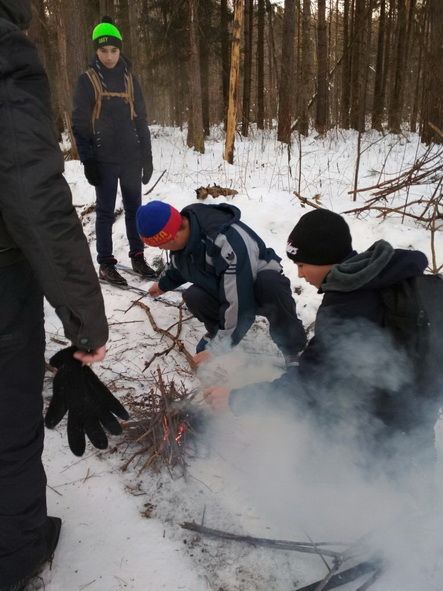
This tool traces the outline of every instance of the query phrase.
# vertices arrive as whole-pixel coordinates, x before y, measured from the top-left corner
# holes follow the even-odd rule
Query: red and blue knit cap
[[[174,239],[182,223],[182,217],[179,211],[170,205],[161,201],[152,201],[147,204],[140,207],[137,211],[136,218],[137,230],[144,243],[150,246],[160,246]]]

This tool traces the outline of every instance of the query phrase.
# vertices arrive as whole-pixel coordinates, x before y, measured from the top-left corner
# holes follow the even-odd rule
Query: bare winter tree
[[[200,58],[198,32],[198,0],[188,0],[189,32],[189,48],[190,52],[189,63],[189,97],[190,103],[187,142],[188,147],[194,147],[194,149],[201,153],[205,152],[202,103],[201,85]]]
[[[229,23],[230,17],[227,0],[221,0],[220,5],[220,25],[221,31],[220,35],[221,49],[222,75],[223,103],[224,107],[223,114],[223,120],[226,120],[227,110],[228,106],[229,90],[230,66],[229,30]]]
[[[342,67],[341,90],[340,124],[344,129],[348,129],[350,122],[349,118],[351,85],[350,81],[351,71],[351,59],[350,36],[349,28],[350,18],[350,0],[344,0],[343,5],[343,44]]]
[[[310,0],[303,0],[302,25],[301,31],[302,33],[302,55],[300,79],[299,100],[299,118],[298,129],[301,134],[307,135],[309,131],[309,117],[308,106],[310,97],[312,93],[313,65],[313,53],[311,37],[311,4]]]
[[[202,96],[202,102],[203,124],[205,136],[209,136],[210,132],[210,115],[209,82],[210,42],[212,13],[212,0],[207,0],[203,2],[200,0],[198,5],[199,15],[199,37],[200,59],[201,81],[202,88],[201,92]]]
[[[323,134],[327,131],[329,124],[328,80],[328,57],[327,38],[326,15],[326,0],[318,0],[318,19],[317,42],[317,93],[316,112],[315,127],[318,132]]]
[[[240,46],[244,4],[244,0],[234,0],[234,16],[232,38],[229,93],[228,108],[226,131],[226,137],[224,155],[224,159],[231,164],[233,164],[234,158],[234,148],[237,114],[237,103],[240,63]]]
[[[378,30],[377,53],[374,91],[372,117],[372,127],[380,131],[382,130],[382,122],[384,107],[384,90],[383,81],[384,77],[383,73],[384,63],[386,25],[385,13],[386,4],[385,0],[381,0],[379,10]]]
[[[364,82],[365,77],[364,66],[367,60],[364,51],[365,45],[364,41],[365,35],[365,10],[366,4],[365,0],[355,0],[352,37],[351,82],[350,124],[350,126],[359,131],[364,131],[364,91],[365,93]]]
[[[280,77],[279,94],[278,133],[278,140],[285,143],[290,144],[291,132],[292,96],[293,80],[295,76],[294,67],[294,54],[296,19],[296,0],[285,0],[284,19],[283,27],[282,44],[281,73]]]
[[[245,0],[244,11],[245,9],[244,32],[244,61],[243,84],[243,99],[242,122],[242,127],[241,132],[244,137],[248,137],[250,118],[251,88],[252,64],[253,30],[253,0]]]
[[[403,112],[403,99],[405,76],[405,65],[407,43],[406,42],[407,36],[406,32],[407,28],[407,20],[406,5],[404,0],[397,0],[397,17],[396,40],[396,47],[395,68],[393,72],[393,83],[391,88],[391,92],[389,108],[389,127],[392,132],[399,133],[401,125]]]
[[[265,20],[265,0],[258,0],[257,21],[257,107],[256,120],[258,129],[264,129],[264,42]]]
[[[428,0],[429,39],[425,62],[426,66],[425,80],[423,98],[423,113],[422,117],[423,123],[421,137],[424,142],[428,143],[432,142],[443,143],[443,137],[441,133],[443,118],[443,77],[442,73],[443,55],[443,3],[439,0]],[[440,133],[436,128],[440,128]]]

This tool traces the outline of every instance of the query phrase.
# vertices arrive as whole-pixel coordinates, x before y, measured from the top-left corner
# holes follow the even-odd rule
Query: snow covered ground
[[[376,591],[429,591],[443,589],[443,512],[440,500],[434,507],[422,496],[396,492],[385,482],[367,482],[350,461],[352,450],[328,448],[308,424],[291,424],[282,417],[238,418],[228,415],[216,418],[199,454],[190,464],[186,480],[164,471],[160,474],[140,470],[133,464],[125,473],[120,470],[129,452],[114,437],[107,452],[98,452],[88,445],[84,458],[75,458],[68,449],[64,424],[46,434],[45,461],[48,478],[48,512],[63,519],[62,535],[51,570],[46,568],[36,586],[51,591],[183,590],[190,591],[291,591],[327,574],[321,557],[199,537],[180,528],[182,521],[195,521],[211,527],[254,536],[302,541],[326,539],[351,542],[370,533],[390,560],[386,574],[370,588]],[[224,163],[222,133],[214,129],[203,156],[187,149],[181,130],[152,128],[155,171],[150,187],[164,169],[166,174],[146,199],[162,199],[180,208],[195,201],[195,188],[214,183],[239,190],[230,201],[241,209],[243,221],[252,226],[283,258],[283,265],[296,293],[298,312],[306,327],[311,328],[320,299],[314,289],[297,278],[295,265],[284,257],[287,236],[301,215],[310,209],[294,196],[293,190],[339,213],[362,204],[367,194],[359,194],[359,201],[352,202],[356,149],[356,133],[334,130],[325,138],[309,137],[294,145],[289,164],[287,148],[278,143],[273,134],[253,134],[250,139],[237,140],[234,166]],[[109,355],[93,369],[121,395],[141,396],[153,383],[152,371],[159,366],[168,378],[175,376],[191,388],[198,386],[198,379],[189,377],[183,357],[175,352],[160,358],[143,374],[144,362],[166,346],[150,326],[142,309],[131,306],[136,294],[104,285],[103,290],[110,327]],[[365,135],[358,186],[372,186],[407,169],[424,149],[415,135],[385,137],[372,133]],[[268,337],[266,324],[262,319],[254,325],[241,347],[224,361],[234,384],[275,378],[283,368],[283,359]],[[356,250],[363,250],[381,237],[402,248],[418,248],[430,256],[430,234],[410,221],[390,218],[383,222],[372,213],[358,218],[348,215]],[[78,213],[94,202],[94,191],[85,180],[79,162],[67,162],[66,175]],[[61,325],[51,307],[46,307],[47,354],[49,358],[65,342]],[[158,325],[165,328],[177,321],[177,308],[152,299],[148,302]],[[123,215],[118,217],[114,229],[115,253],[122,264],[128,264]],[[192,352],[204,329],[194,318],[183,325],[182,339]],[[94,256],[94,213],[83,216],[84,228]],[[431,194],[432,186],[413,188],[408,199]],[[437,259],[443,264],[443,238],[440,232],[436,244]],[[442,464],[437,465],[437,491],[442,492]],[[436,429],[438,450],[442,447],[443,431],[439,422]],[[150,262],[160,251],[148,248],[146,255]],[[51,378],[48,374],[44,396],[49,400]],[[180,294],[167,294],[172,302],[180,302]],[[131,283],[146,287],[141,280],[128,276]],[[341,588],[356,590],[356,584]]]

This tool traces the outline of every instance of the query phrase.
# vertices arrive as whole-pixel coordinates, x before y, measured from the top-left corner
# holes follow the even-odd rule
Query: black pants
[[[125,216],[126,232],[129,244],[129,256],[132,257],[143,252],[144,246],[138,234],[136,226],[136,212],[141,203],[141,166],[137,163],[118,164],[110,163],[99,163],[100,183],[96,188],[96,224],[97,258],[98,263],[115,263],[113,252],[112,232],[118,183],[120,181]]]
[[[269,320],[271,338],[285,357],[296,355],[300,352],[306,341],[305,332],[301,322],[296,315],[296,305],[292,296],[289,279],[277,271],[261,271],[257,276],[254,286],[254,290],[257,308],[257,315],[265,316]],[[197,285],[193,285],[184,292],[183,297],[188,308],[192,314],[204,324],[207,331],[212,337],[217,333],[219,326],[220,302]]]
[[[42,390],[44,374],[44,357],[45,341],[43,311],[43,296],[27,261],[0,268],[0,587],[11,583],[30,573],[42,560],[46,548],[41,535],[47,514],[46,505],[46,479],[41,459],[44,435],[42,415]]]

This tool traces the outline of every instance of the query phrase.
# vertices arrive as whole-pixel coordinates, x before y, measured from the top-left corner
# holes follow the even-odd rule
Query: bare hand
[[[226,388],[219,386],[212,386],[203,390],[203,396],[206,403],[210,405],[212,409],[218,412],[226,411],[229,407],[229,401],[230,391]]]
[[[87,364],[96,362],[101,361],[105,358],[106,354],[106,346],[105,345],[88,352],[79,350],[74,353],[73,357],[80,361],[84,364]]]
[[[210,351],[206,350],[203,350],[193,356],[193,360],[196,365],[198,366],[205,363],[209,362],[213,357],[213,355]]]
[[[165,293],[164,291],[159,288],[159,286],[158,282],[154,282],[148,290],[149,295],[153,297],[156,297],[161,295]]]

